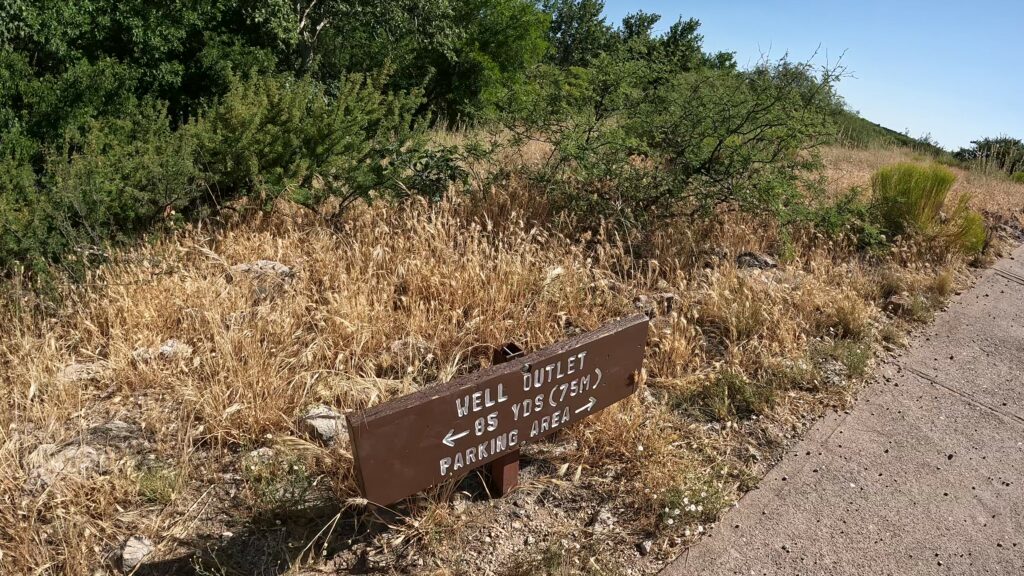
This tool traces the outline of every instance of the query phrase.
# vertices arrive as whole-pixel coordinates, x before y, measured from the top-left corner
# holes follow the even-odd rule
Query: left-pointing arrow
[[[453,428],[446,435],[442,442],[446,445],[450,447],[454,447],[454,441],[469,434],[468,430],[456,434]]]
[[[589,402],[585,405],[575,410],[575,413],[579,414],[578,413],[591,410],[598,400],[594,397],[590,397]]]

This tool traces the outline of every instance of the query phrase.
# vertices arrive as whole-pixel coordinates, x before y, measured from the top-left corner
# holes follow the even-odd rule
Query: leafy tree
[[[605,55],[595,59],[590,69],[560,71],[552,67],[541,71],[503,101],[498,120],[522,139],[545,140],[555,151],[534,177],[555,203],[577,215],[608,217],[641,225],[680,215],[703,216],[722,208],[747,210],[763,214],[781,214],[798,199],[799,174],[815,165],[814,149],[831,137],[830,108],[834,79],[829,71],[815,77],[808,65],[780,61],[746,72],[706,68],[664,76],[641,60],[617,55]]]
[[[427,98],[432,108],[446,119],[471,118],[480,110],[489,106],[503,87],[518,82],[524,71],[540,62],[547,50],[546,34],[550,18],[527,0],[468,0],[459,4],[455,17],[463,26],[463,33],[448,53],[435,50],[424,57],[424,66],[435,71],[426,86]]]
[[[545,0],[542,4],[544,11],[551,15],[551,24],[548,37],[551,47],[551,61],[560,67],[585,66],[593,59],[611,46],[613,39],[613,31],[602,15],[604,8],[604,0]]]

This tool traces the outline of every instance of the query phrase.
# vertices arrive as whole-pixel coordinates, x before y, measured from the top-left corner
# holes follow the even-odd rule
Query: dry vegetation
[[[119,570],[118,552],[129,535],[145,535],[157,548],[140,573],[299,573],[373,567],[400,573],[649,573],[707,527],[772,465],[783,446],[822,413],[848,404],[878,351],[900,340],[909,322],[923,320],[966,276],[963,260],[906,245],[883,258],[870,258],[808,233],[793,238],[785,262],[775,270],[737,269],[734,257],[745,251],[782,252],[782,242],[770,224],[735,215],[695,227],[681,223],[665,226],[646,244],[612,234],[571,238],[536,223],[537,209],[514,184],[466,200],[357,207],[338,225],[299,209],[193,229],[122,254],[79,286],[61,286],[63,304],[51,310],[14,282],[0,312],[0,385],[5,398],[0,421],[0,571],[12,574],[100,574]],[[297,423],[304,409],[320,402],[342,411],[359,409],[486,365],[493,346],[514,340],[533,350],[639,309],[655,312],[649,343],[646,386],[633,398],[528,450],[523,486],[504,502],[487,502],[474,478],[406,502],[394,510],[369,510],[357,497],[345,442],[327,448],[305,438]],[[873,169],[906,156],[896,151],[830,149],[825,154],[834,191],[866,185]],[[1021,213],[1024,186],[960,172],[959,191],[972,193],[976,207],[1008,219]],[[240,273],[230,266],[260,259],[276,260],[293,269],[289,277]],[[899,310],[882,310],[889,297],[903,294]],[[634,546],[651,540],[651,554],[641,558]],[[162,355],[155,351],[169,339],[181,344]]]

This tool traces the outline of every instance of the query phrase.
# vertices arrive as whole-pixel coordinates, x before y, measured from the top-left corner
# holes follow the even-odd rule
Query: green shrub
[[[960,246],[965,254],[980,254],[986,246],[988,241],[988,231],[983,215],[973,210],[962,208],[960,212],[960,216],[951,222],[951,237],[956,245]]]
[[[835,202],[821,207],[815,207],[809,210],[809,219],[819,231],[830,237],[852,237],[859,249],[868,252],[875,252],[887,246],[887,238],[873,216],[870,205],[862,200],[863,191],[856,186]]]
[[[176,129],[164,103],[150,99],[131,103],[123,113],[85,121],[75,130],[65,130],[59,153],[42,154],[34,141],[12,128],[0,142],[0,270],[9,269],[16,262],[28,263],[35,272],[45,269],[47,262],[60,263],[74,273],[105,253],[108,246],[185,217],[203,217],[226,202],[241,197],[256,197],[266,204],[281,196],[315,209],[328,197],[341,197],[343,205],[375,195],[398,197],[419,194],[438,199],[452,182],[466,178],[459,154],[452,148],[431,148],[427,143],[423,122],[414,115],[422,100],[418,93],[385,94],[376,83],[359,75],[340,80],[332,94],[315,81],[272,76],[237,82],[227,94],[186,125]]]
[[[880,222],[886,231],[895,235],[910,233],[929,234],[940,224],[940,215],[949,191],[955,181],[955,175],[946,168],[936,165],[924,166],[908,163],[901,163],[879,169],[874,175],[871,182],[875,206]]]
[[[1020,184],[1024,184],[1024,172],[1017,172],[1011,175],[1011,179],[1012,181]]]
[[[689,71],[673,70],[619,53],[596,56],[588,69],[539,68],[527,81],[509,91],[499,105],[498,122],[522,140],[539,140],[549,143],[554,150],[533,177],[560,210],[595,220],[605,218],[641,225],[680,215],[705,216],[721,208],[740,209],[759,214],[779,215],[799,201],[799,176],[817,165],[814,149],[832,134],[828,106],[832,92],[828,73],[819,79],[805,66],[784,61],[745,72],[728,69],[705,68]]]
[[[908,163],[900,163],[879,169],[872,178],[873,208],[880,225],[885,232],[892,235],[911,235],[944,242],[948,248],[968,254],[978,254],[984,248],[987,235],[983,217],[968,207],[969,197],[961,194],[953,208],[945,214],[947,196],[956,178],[953,172],[937,164],[925,166]]]
[[[0,270],[19,262],[38,272],[44,269],[46,262],[62,262],[69,271],[75,272],[97,256],[102,257],[106,245],[145,230],[190,204],[200,192],[196,180],[197,172],[193,164],[194,144],[186,135],[171,130],[164,105],[149,101],[135,105],[122,116],[87,122],[80,131],[67,131],[60,152],[47,155],[41,173],[36,174],[24,153],[8,152],[0,162],[12,168],[0,182]]]
[[[208,108],[188,129],[199,143],[204,176],[219,197],[228,198],[256,192],[269,201],[283,195],[310,207],[315,207],[329,196],[341,196],[348,202],[367,195],[376,187],[392,188],[401,183],[403,175],[395,162],[401,151],[422,147],[424,131],[413,116],[422,99],[415,93],[384,94],[373,80],[358,74],[340,80],[333,96],[326,93],[323,86],[311,80],[298,80],[287,77],[265,77],[235,84],[224,97]]]

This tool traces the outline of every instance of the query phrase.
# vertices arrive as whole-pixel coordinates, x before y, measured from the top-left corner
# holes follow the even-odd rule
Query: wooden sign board
[[[648,330],[648,318],[641,313],[509,362],[442,384],[435,385],[360,412],[349,414],[347,420],[353,443],[357,478],[364,497],[377,504],[386,505],[424,489],[461,476],[478,467],[511,454],[527,443],[540,439],[624,399],[635,391],[635,377],[641,371]]]

